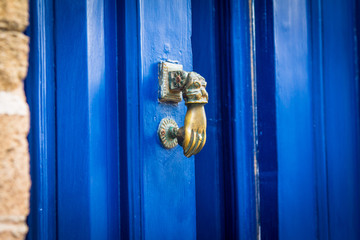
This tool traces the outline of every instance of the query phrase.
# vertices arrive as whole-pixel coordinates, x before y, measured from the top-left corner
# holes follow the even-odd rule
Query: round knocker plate
[[[161,121],[158,128],[158,133],[160,140],[162,144],[165,148],[169,149],[173,148],[178,145],[178,141],[176,137],[173,133],[175,129],[178,129],[178,125],[177,124],[173,119],[169,118],[165,118],[161,120]]]

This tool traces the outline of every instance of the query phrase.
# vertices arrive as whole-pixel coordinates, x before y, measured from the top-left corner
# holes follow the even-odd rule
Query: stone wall
[[[7,239],[24,239],[27,232],[26,218],[29,212],[29,190],[30,186],[29,163],[27,136],[29,128],[29,112],[24,92],[23,80],[26,76],[28,66],[29,38],[22,33],[28,24],[28,0],[0,0],[0,240]]]

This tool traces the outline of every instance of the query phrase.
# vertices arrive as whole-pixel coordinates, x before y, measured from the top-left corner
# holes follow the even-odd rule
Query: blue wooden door
[[[102,0],[86,1],[51,1],[40,0],[31,2],[31,24],[28,32],[32,40],[30,69],[27,91],[34,121],[30,135],[32,162],[32,209],[29,219],[30,239],[167,239],[254,238],[259,234],[258,214],[256,198],[255,170],[256,166],[254,116],[254,80],[250,65],[253,54],[250,24],[251,5],[244,1],[163,1]],[[195,157],[185,158],[181,146],[167,151],[162,147],[157,136],[157,129],[161,118],[168,117],[175,119],[179,125],[183,126],[186,108],[183,102],[177,105],[158,103],[158,63],[167,60],[176,60],[188,71],[195,71],[203,75],[208,83],[209,103],[205,106],[208,120],[207,142],[202,152]],[[234,50],[225,46],[227,41],[234,42]],[[232,28],[231,21],[238,21],[238,25]],[[221,38],[231,31],[235,35]],[[233,60],[228,57],[234,51]],[[236,66],[230,72],[228,66]],[[231,13],[234,19],[226,18]],[[218,27],[222,21],[225,27]],[[229,9],[229,3],[235,7]]]
[[[359,17],[355,16],[360,6],[355,0],[342,2],[335,0],[326,3],[322,1],[246,0],[33,0],[30,4],[30,65],[26,88],[31,114],[30,148],[32,184],[28,239],[309,239],[359,239],[359,141]],[[160,103],[158,99],[158,64],[165,60],[177,61],[184,66],[184,70],[198,72],[206,79],[209,102],[205,107],[207,118],[207,143],[196,157],[186,158],[180,146],[169,150],[162,147],[157,134],[158,125],[163,117],[170,117],[183,127],[186,108],[183,102],[177,105]]]

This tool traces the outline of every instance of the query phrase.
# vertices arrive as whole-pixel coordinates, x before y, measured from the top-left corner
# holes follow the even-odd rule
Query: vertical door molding
[[[119,140],[120,170],[121,232],[121,239],[143,239],[142,225],[143,223],[142,200],[142,167],[141,162],[142,153],[140,133],[140,103],[139,90],[140,68],[139,16],[139,1],[127,0],[117,2],[117,37],[118,73],[119,95],[118,99],[119,105],[119,136],[122,136]]]
[[[120,213],[119,198],[119,161],[117,144],[119,137],[118,133],[117,100],[116,56],[112,51],[116,51],[116,46],[106,45],[116,39],[116,25],[110,22],[115,19],[115,2],[98,0],[94,1],[62,1],[55,1],[56,88],[57,120],[57,141],[58,213],[57,223],[59,239],[114,239],[119,238]]]
[[[316,239],[317,227],[315,177],[313,125],[312,99],[311,48],[311,20],[307,1],[289,1],[277,0],[274,4],[274,28],[275,50],[276,84],[276,105],[278,168],[279,226],[279,239],[295,238],[300,239]]]
[[[359,114],[360,110],[359,105],[359,73],[358,64],[359,58],[357,50],[357,44],[359,34],[357,29],[356,22],[359,17],[356,7],[358,1],[352,0],[346,1],[333,0],[329,1],[321,1],[322,19],[322,45],[323,49],[322,54],[323,87],[324,99],[323,111],[324,117],[324,127],[325,149],[327,168],[328,228],[329,239],[360,239],[360,170],[359,166],[360,156]]]
[[[218,41],[220,52],[219,62],[221,79],[222,119],[223,141],[223,166],[225,201],[225,238],[246,239],[256,239],[260,238],[258,173],[257,150],[256,74],[255,56],[254,1],[231,0],[229,1],[219,1],[218,6],[219,28]]]
[[[274,21],[273,0],[254,0],[255,16],[255,23],[256,75],[257,105],[258,147],[259,187],[260,203],[260,213],[261,235],[263,239],[278,239],[279,235],[278,222],[278,170],[277,147],[276,109],[275,92],[275,76]]]
[[[57,211],[56,204],[56,119],[55,95],[54,42],[53,23],[54,19],[53,14],[53,1],[38,0],[30,2],[30,24],[26,32],[30,38],[29,68],[27,77],[25,83],[26,94],[30,109],[31,124],[29,134],[30,168],[32,184],[31,188],[30,209],[30,213],[28,219],[29,228],[28,239],[37,239],[41,240],[52,239],[56,239],[56,215]]]
[[[358,239],[360,235],[359,226],[360,222],[359,159],[359,76],[357,30],[356,1],[317,1],[309,2],[276,0],[274,4],[275,55],[276,63],[276,99],[278,144],[279,238],[284,239],[292,238],[299,239]]]

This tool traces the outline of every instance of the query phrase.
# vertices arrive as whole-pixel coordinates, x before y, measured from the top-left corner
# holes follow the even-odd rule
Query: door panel
[[[56,68],[57,152],[57,234],[59,239],[113,239],[119,237],[119,225],[118,170],[118,134],[116,77],[116,56],[112,52],[115,45],[105,45],[110,38],[115,38],[114,29],[109,25],[105,28],[104,22],[108,24],[114,13],[110,10],[114,8],[107,6],[111,2],[97,1],[55,1],[55,36]]]
[[[186,159],[180,146],[166,151],[159,143],[157,129],[160,120],[165,117],[171,117],[182,127],[186,110],[183,102],[177,105],[158,103],[158,65],[160,61],[170,59],[176,60],[183,65],[185,69],[192,70],[191,27],[191,5],[190,0],[182,1],[167,1],[155,0],[153,1],[140,1],[140,49],[141,53],[140,66],[140,133],[141,169],[143,218],[143,236],[147,239],[196,239],[195,182],[194,157]]]
[[[207,1],[205,6],[195,1],[135,1],[131,0],[59,1],[54,2],[54,19],[45,23],[54,30],[55,84],[51,90],[55,91],[54,121],[56,149],[56,177],[53,203],[56,207],[56,224],[52,225],[51,233],[61,239],[180,239],[234,238],[255,239],[259,233],[257,206],[256,172],[255,81],[251,63],[253,54],[251,31],[251,7],[246,1]],[[196,71],[208,78],[210,99],[205,108],[208,114],[208,140],[202,152],[196,157],[185,158],[181,146],[167,151],[161,147],[157,134],[158,124],[163,117],[172,117],[182,127],[186,110],[184,102],[177,105],[158,103],[158,62],[170,59],[179,61],[187,71]],[[42,232],[34,239],[46,239],[46,233]],[[31,4],[45,3],[45,0],[39,0]],[[193,69],[193,60],[197,63]]]
[[[274,23],[276,70],[276,100],[278,169],[279,213],[279,239],[359,239],[360,214],[359,199],[359,113],[358,44],[356,40],[359,36],[356,14],[359,6],[357,1],[315,1],[309,2],[275,0],[274,5]]]
[[[57,119],[50,122],[55,127],[56,157],[56,178],[54,182],[53,202],[56,218],[48,230],[34,233],[33,239],[46,239],[47,234],[56,235],[60,239],[129,239],[156,238],[166,239],[223,238],[254,238],[258,233],[256,213],[254,135],[254,80],[251,76],[250,57],[251,53],[249,11],[250,7],[247,2],[235,1],[208,1],[205,9],[201,4],[188,1],[101,1],[66,1],[54,1],[54,7],[47,11],[54,14],[53,19],[42,22],[54,31],[54,78],[55,86],[49,85],[55,94],[53,108]],[[200,155],[187,159],[181,147],[167,150],[161,147],[157,134],[158,124],[163,117],[172,117],[182,127],[186,109],[183,103],[176,105],[158,103],[158,63],[167,59],[179,61],[187,71],[194,70],[205,76],[209,83],[210,100],[206,107],[208,114],[208,142]],[[43,219],[47,219],[38,204],[39,216]],[[39,2],[45,4],[45,0],[33,1],[33,6]],[[46,181],[46,175],[42,175],[38,181]],[[196,69],[192,67],[193,58],[196,62]],[[41,226],[41,222],[36,219],[36,226]],[[192,49],[196,49],[196,56],[192,55]],[[38,192],[40,197],[45,196],[44,192]],[[199,160],[195,170],[195,159]],[[40,95],[43,100],[47,99],[45,95]],[[46,63],[39,60],[39,65]]]
[[[324,20],[323,31],[323,69],[324,87],[323,89],[325,97],[324,108],[324,116],[326,123],[324,127],[324,140],[326,143],[326,147],[328,178],[328,205],[329,209],[328,214],[329,234],[332,239],[360,239],[360,173],[359,162],[360,158],[359,113],[360,108],[359,103],[359,56],[357,52],[359,37],[359,28],[355,24],[356,18],[359,19],[359,10],[354,7],[359,7],[359,1],[349,1],[345,2],[336,0],[332,0],[323,5],[323,16]]]
[[[133,237],[180,237],[205,239],[209,236],[221,238],[227,237],[256,238],[258,233],[255,174],[256,166],[254,128],[254,79],[251,73],[250,16],[248,3],[243,1],[209,1],[206,8],[198,2],[156,1],[139,1],[138,7],[131,1],[123,1],[118,15],[120,22],[125,27],[120,27],[120,36],[119,54],[124,57],[119,59],[120,65],[119,81],[123,81],[120,96],[125,102],[120,104],[127,115],[126,124],[121,132],[126,133],[126,151],[124,155],[126,162],[122,161],[122,168],[126,168],[129,220],[122,218],[124,224],[129,221],[129,234]],[[209,81],[210,101],[205,107],[208,112],[208,133],[210,138],[202,152],[195,157],[197,169],[194,169],[194,158],[188,159],[183,156],[181,147],[165,151],[161,146],[157,136],[156,130],[161,119],[168,116],[174,118],[182,127],[186,109],[182,102],[178,106],[157,103],[158,92],[157,79],[159,62],[167,59],[176,60],[183,64],[185,70],[194,70],[205,76]],[[133,77],[139,77],[138,89]],[[192,59],[197,62],[196,68],[192,68]],[[167,227],[159,230],[159,225]],[[231,20],[225,17],[234,16]],[[220,29],[219,24],[225,24]],[[192,50],[197,52],[192,56]],[[230,56],[235,59],[232,63]],[[121,182],[125,182],[122,175]]]
[[[316,202],[314,201],[316,192],[314,183],[315,179],[315,173],[313,156],[314,146],[312,130],[311,79],[311,67],[309,63],[311,59],[310,25],[309,21],[307,3],[302,1],[289,2],[279,0],[274,6],[274,27],[276,63],[276,77],[277,133],[278,161],[279,227],[279,239],[286,239],[292,238],[301,239],[316,239]],[[288,27],[288,31],[282,30],[284,25]],[[289,9],[294,9],[294,13]]]
[[[32,184],[28,239],[257,239],[359,239],[359,142],[359,19],[355,14],[360,8],[358,1],[325,1],[243,0],[80,0],[30,1],[30,64],[26,90],[31,113],[30,147]],[[181,146],[166,151],[158,141],[157,128],[162,118],[171,117],[182,127],[186,110],[184,102],[177,105],[158,102],[158,62],[175,59],[188,71],[194,70],[205,77],[208,83],[209,102],[205,107],[208,118],[208,139],[203,151],[193,158],[184,158]]]

